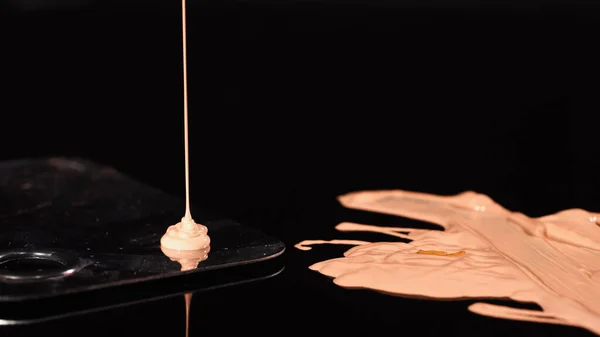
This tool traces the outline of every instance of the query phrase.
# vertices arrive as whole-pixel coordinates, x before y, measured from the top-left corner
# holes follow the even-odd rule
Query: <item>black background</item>
[[[335,233],[333,227],[342,220],[387,224],[397,221],[391,217],[374,217],[341,209],[334,197],[351,190],[396,188],[448,195],[472,189],[489,195],[508,208],[536,216],[575,206],[598,211],[600,152],[597,141],[598,86],[596,45],[600,22],[600,6],[585,2],[531,1],[255,1],[207,0],[188,3],[188,40],[192,198],[246,224],[257,227],[291,245],[303,239],[344,237],[375,239]],[[4,0],[1,6],[1,153],[2,159],[51,155],[86,157],[111,166],[172,194],[183,196],[183,148],[180,2],[175,0],[69,1]],[[375,328],[380,333],[408,334],[418,326],[425,326],[420,335],[544,335],[587,334],[577,329],[487,319],[468,313],[465,302],[434,302],[411,300],[337,288],[328,279],[305,268],[313,262],[340,255],[346,247],[321,247],[305,253],[288,248],[286,271],[272,280],[196,296],[192,310],[191,335],[230,334],[234,332],[278,334],[340,328],[355,334]],[[23,329],[1,328],[0,334],[41,335],[183,334],[183,299],[177,298]]]

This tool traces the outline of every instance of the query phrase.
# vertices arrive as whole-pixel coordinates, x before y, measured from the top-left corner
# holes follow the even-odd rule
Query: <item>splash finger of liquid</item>
[[[568,210],[540,218],[530,218],[520,213],[510,212],[485,195],[469,192],[453,196],[441,196],[397,190],[356,192],[339,197],[339,201],[348,208],[396,215],[440,225],[444,230],[433,230],[381,227],[361,224],[341,223],[336,228],[341,231],[372,232],[387,234],[411,242],[360,242],[341,257],[314,264],[309,268],[333,278],[335,284],[350,288],[364,288],[391,294],[412,295],[443,299],[474,298],[507,298],[517,301],[537,303],[543,311],[517,309],[478,302],[468,308],[473,312],[492,317],[582,327],[600,335],[600,228],[597,224],[598,214],[578,209]],[[336,240],[315,242],[337,244]],[[306,247],[312,241],[304,241],[301,247]],[[342,244],[351,244],[351,240],[343,240]]]

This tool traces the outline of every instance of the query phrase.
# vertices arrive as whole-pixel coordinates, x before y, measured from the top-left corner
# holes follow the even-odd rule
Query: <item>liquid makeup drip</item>
[[[189,178],[189,148],[188,125],[188,96],[187,73],[187,44],[186,21],[186,1],[182,0],[182,31],[183,53],[183,74],[184,108],[184,141],[185,165],[186,212],[184,216],[179,223],[169,227],[161,239],[161,247],[177,250],[200,250],[209,246],[210,240],[207,227],[200,224],[195,223],[191,215],[190,207]]]
[[[469,306],[470,311],[490,317],[581,327],[600,335],[600,229],[597,223],[600,215],[579,209],[571,209],[540,218],[532,218],[505,209],[486,196],[472,192],[467,192],[454,196],[440,196],[396,190],[392,191],[367,191],[343,195],[338,199],[345,207],[406,217],[441,225],[444,231],[374,226],[351,223],[340,223],[336,228],[341,231],[377,232],[412,241],[406,242],[376,242],[338,240],[328,241],[303,241],[295,247],[308,251],[310,245],[330,243],[357,246],[344,253],[344,257],[316,263],[309,268],[334,278],[334,283],[342,287],[371,289],[382,292],[444,299],[473,298],[509,298],[516,301],[537,303],[543,311],[519,309],[479,302]]]
[[[183,80],[184,102],[184,142],[185,164],[185,177],[186,207],[185,214],[179,223],[169,227],[161,239],[161,249],[163,253],[173,261],[178,262],[181,266],[181,271],[188,271],[197,268],[198,264],[208,258],[208,254],[210,250],[210,240],[207,227],[200,224],[195,223],[191,215],[190,205],[189,162],[188,109],[187,61],[187,40],[186,17],[186,0],[182,0],[182,28]],[[192,293],[187,293],[184,295],[185,301],[186,323],[186,337],[189,337],[189,321]]]

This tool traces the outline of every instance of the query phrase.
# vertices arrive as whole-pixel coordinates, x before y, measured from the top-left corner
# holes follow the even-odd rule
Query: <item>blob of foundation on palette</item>
[[[378,232],[402,239],[409,242],[372,242],[345,240],[317,240],[300,242],[295,247],[306,250],[308,245],[329,243],[355,245],[344,256],[314,264],[309,268],[334,278],[334,283],[342,287],[371,289],[380,292],[444,299],[462,298],[487,299],[509,298],[515,301],[537,303],[543,310],[519,309],[479,302],[469,306],[470,311],[486,316],[516,320],[567,325],[584,328],[600,336],[600,228],[597,224],[600,215],[580,209],[571,209],[535,219],[505,209],[487,196],[473,192],[467,192],[452,196],[442,196],[398,190],[352,192],[338,198],[341,204],[348,208],[395,215],[440,225],[444,230],[430,230],[376,226],[352,223],[340,223],[335,229],[347,232]]]

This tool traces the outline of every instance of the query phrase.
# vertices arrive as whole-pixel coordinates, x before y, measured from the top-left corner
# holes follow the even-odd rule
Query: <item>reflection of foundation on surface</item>
[[[190,310],[192,295],[192,293],[186,293],[184,296],[185,300],[186,310],[186,337],[189,337],[189,324]]]
[[[210,246],[203,249],[197,250],[175,250],[166,248],[161,245],[161,251],[170,259],[175,262],[178,262],[181,266],[181,271],[190,271],[188,270],[196,269],[200,262],[205,261],[208,257],[210,250]]]
[[[161,248],[162,252],[173,261],[178,262],[181,266],[181,271],[188,271],[196,268],[201,262],[206,260],[210,251],[210,246],[200,250],[174,250],[162,247]],[[186,293],[184,296],[185,301],[186,323],[186,337],[190,336],[189,335],[189,323],[190,311],[191,305],[192,293]]]
[[[337,230],[372,232],[387,234],[410,242],[382,242],[370,243],[357,241],[356,246],[345,252],[343,257],[317,263],[309,268],[334,278],[334,284],[349,288],[364,288],[394,295],[444,299],[491,298],[537,303],[543,310],[526,310],[479,302],[469,306],[470,311],[486,316],[516,320],[577,326],[600,335],[600,229],[597,225],[598,214],[579,209],[571,209],[540,218],[532,218],[505,209],[486,196],[471,191],[452,196],[440,196],[396,190],[392,191],[369,191],[346,194],[338,198],[345,207],[402,216],[439,225],[445,230],[431,230],[383,227],[348,223],[337,225]],[[351,244],[351,240],[304,241],[296,247],[306,250],[310,244]]]

